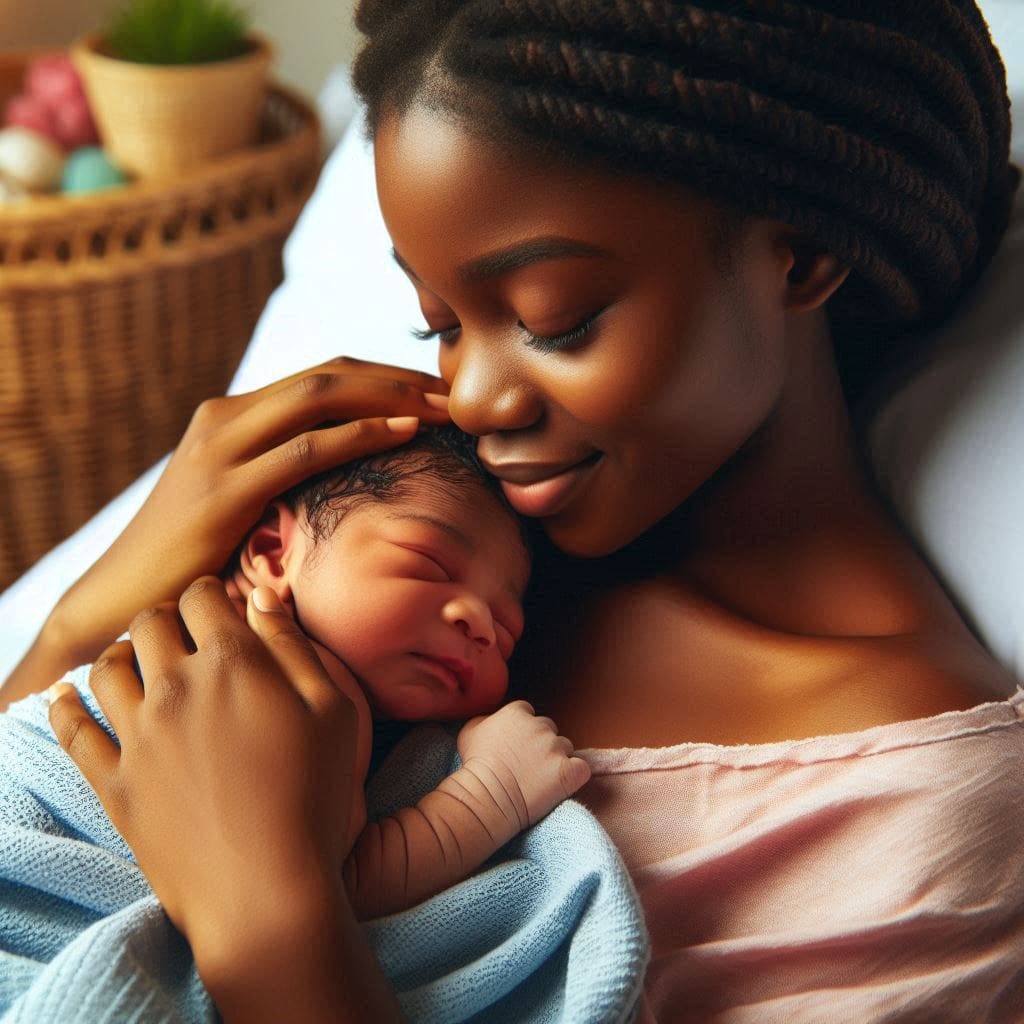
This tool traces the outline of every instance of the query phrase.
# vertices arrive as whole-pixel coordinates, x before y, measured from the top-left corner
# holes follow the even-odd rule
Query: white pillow
[[[985,277],[958,315],[937,334],[936,348],[926,364],[876,415],[869,433],[869,453],[880,484],[903,523],[989,649],[1009,669],[1024,681],[1024,456],[1024,188],[1020,188],[1016,198],[1010,229]],[[1024,4],[1019,0],[984,0],[982,7],[1006,65],[1010,95],[1016,109],[1024,110]],[[1024,119],[1015,126],[1011,148],[1016,164],[1024,165]]]
[[[1018,199],[1012,232],[970,306],[943,332],[942,353],[882,410],[871,433],[871,455],[896,509],[995,655],[1024,677],[1024,585],[1014,592],[1014,580],[1024,581],[1024,476],[1012,462],[1024,443],[1024,365],[1024,288],[1015,285],[1024,248],[1024,201]],[[356,122],[332,155],[285,251],[286,281],[270,299],[230,390],[243,392],[340,353],[433,371],[436,367],[436,345],[411,338],[408,328],[422,322],[413,292],[390,257],[390,244],[377,210],[371,156]],[[0,679],[4,678],[30,644],[52,604],[114,539],[149,492],[161,467],[149,471],[0,596]],[[1024,0],[984,0],[981,4],[1008,69],[1012,92],[1024,109]],[[1024,162],[1024,133],[1017,129],[1014,148],[1018,161]]]

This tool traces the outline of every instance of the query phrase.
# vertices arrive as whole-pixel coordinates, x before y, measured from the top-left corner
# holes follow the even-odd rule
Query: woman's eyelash
[[[593,314],[566,332],[555,335],[543,335],[530,331],[522,321],[517,321],[517,326],[528,335],[527,345],[541,352],[551,352],[569,349],[576,345],[585,337],[603,311],[602,309]],[[443,329],[411,328],[411,334],[416,338],[424,341],[437,339],[444,343],[454,340],[460,330],[459,326]]]
[[[460,327],[455,327],[442,329],[418,328],[414,327],[409,330],[413,337],[419,340],[426,341],[438,339],[443,342],[447,342],[453,339]]]
[[[539,352],[551,352],[569,349],[578,344],[588,333],[591,329],[603,310],[599,310],[569,330],[560,334],[547,336],[531,332],[522,321],[518,322],[517,326],[528,334],[528,344]]]

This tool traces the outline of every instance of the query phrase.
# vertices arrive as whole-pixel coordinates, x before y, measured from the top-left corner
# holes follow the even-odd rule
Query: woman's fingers
[[[247,608],[247,622],[307,706],[315,711],[350,710],[354,724],[355,709],[351,702],[332,683],[309,639],[282,606],[276,594],[268,586],[256,587],[250,596]]]
[[[86,780],[102,800],[108,778],[118,768],[119,752],[116,744],[85,708],[75,688],[67,683],[56,683],[48,690],[49,708],[49,720],[60,745],[79,768]]]
[[[249,632],[241,621],[223,581],[213,576],[205,576],[196,580],[185,589],[178,603],[181,619],[197,653],[205,657],[223,658],[226,664],[242,656],[242,650],[247,645]],[[163,652],[176,656],[177,651],[167,646],[168,640],[165,636]],[[149,666],[143,664],[143,679],[149,679]]]
[[[285,610],[272,590],[266,587],[259,587],[251,593],[247,605],[246,622],[241,621],[223,583],[215,577],[205,577],[196,581],[185,591],[179,603],[182,619],[197,648],[197,656],[223,665],[222,678],[227,679],[241,663],[249,668],[249,686],[257,685],[260,679],[271,685],[283,678],[306,705],[316,712],[325,712],[348,700],[339,701],[340,693],[331,681],[309,639]],[[144,679],[149,674],[144,665]]]
[[[90,688],[114,731],[119,737],[123,736],[131,714],[137,710],[144,697],[142,683],[136,671],[135,657],[132,642],[120,641],[109,646],[94,663],[89,676]]]
[[[398,379],[320,372],[306,374],[269,393],[258,403],[250,404],[227,422],[219,442],[229,447],[240,461],[277,446],[286,440],[328,423],[355,420],[365,417],[417,416],[432,424],[448,421],[447,403],[444,395],[431,396],[407,381]]]
[[[401,381],[423,392],[448,394],[448,386],[439,376],[406,368],[383,364],[347,356],[337,356],[322,363],[290,375],[265,386],[252,394],[269,394],[286,388],[298,380],[311,374],[322,373],[371,377]]]
[[[263,496],[272,480],[272,491],[280,493],[311,476],[362,456],[386,450],[407,443],[415,434],[420,422],[417,417],[395,417],[362,419],[298,435],[248,462],[239,475],[240,490]]]

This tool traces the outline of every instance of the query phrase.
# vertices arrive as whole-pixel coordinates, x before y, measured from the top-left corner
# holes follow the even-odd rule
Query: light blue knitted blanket
[[[77,769],[55,742],[42,697],[17,702],[0,720],[0,1016],[2,1022],[117,1024],[217,1021],[217,1014],[199,979],[188,946],[164,914],[126,846]],[[629,879],[612,844],[592,816],[576,802],[567,801],[503,849],[482,872],[413,909],[366,924],[367,933],[410,1021],[450,1024],[457,1022],[625,1022],[635,1014],[649,952],[641,912]],[[421,726],[401,742],[372,781],[367,797],[375,817],[415,801],[454,766],[454,743],[448,731]],[[92,713],[103,719],[85,684],[78,684]]]

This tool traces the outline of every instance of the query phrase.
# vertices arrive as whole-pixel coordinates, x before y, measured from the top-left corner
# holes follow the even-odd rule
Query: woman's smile
[[[584,484],[602,458],[602,453],[594,452],[583,460],[567,465],[516,463],[485,465],[501,482],[502,489],[511,506],[521,515],[540,518],[552,516],[562,510]]]

